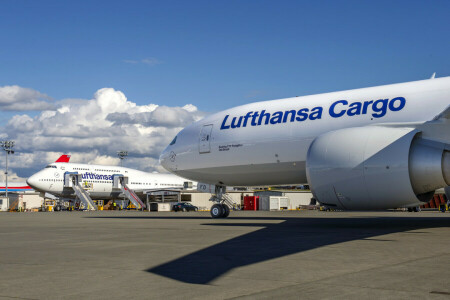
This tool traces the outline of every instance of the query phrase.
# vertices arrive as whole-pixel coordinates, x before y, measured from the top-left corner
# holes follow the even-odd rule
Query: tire
[[[183,208],[182,211],[185,212],[188,210],[185,208]]]
[[[228,217],[230,213],[230,209],[227,205],[223,204],[222,205],[224,212],[222,218],[226,218]]]
[[[224,210],[221,204],[214,204],[211,208],[210,213],[212,218],[221,218],[224,214]]]
[[[195,208],[194,211],[197,212],[198,210],[198,208]]]

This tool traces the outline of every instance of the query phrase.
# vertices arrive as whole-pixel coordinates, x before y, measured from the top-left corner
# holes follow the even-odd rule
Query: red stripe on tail
[[[70,159],[71,156],[69,155],[65,155],[65,154],[63,155],[56,160],[55,162],[64,163],[68,163]]]

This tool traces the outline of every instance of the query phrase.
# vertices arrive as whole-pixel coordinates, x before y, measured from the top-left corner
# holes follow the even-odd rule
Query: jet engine
[[[422,139],[419,131],[413,128],[398,128],[374,126],[367,127],[349,128],[330,132],[317,137],[310,146],[307,157],[306,166],[308,180],[315,198],[323,205],[346,209],[383,209],[419,205],[430,200],[436,189],[450,185],[450,152],[446,151],[443,144]]]

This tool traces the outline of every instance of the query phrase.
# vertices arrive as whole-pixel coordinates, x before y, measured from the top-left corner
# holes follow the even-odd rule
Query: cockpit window
[[[170,145],[174,145],[176,143],[177,137],[176,135],[175,137],[170,144]]]
[[[57,168],[57,166],[52,165],[48,165],[44,168]]]

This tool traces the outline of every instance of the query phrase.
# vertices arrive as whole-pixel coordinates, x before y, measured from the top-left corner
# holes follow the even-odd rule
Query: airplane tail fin
[[[63,154],[62,156],[58,158],[55,162],[64,163],[68,163],[70,159],[70,157],[72,156]]]

